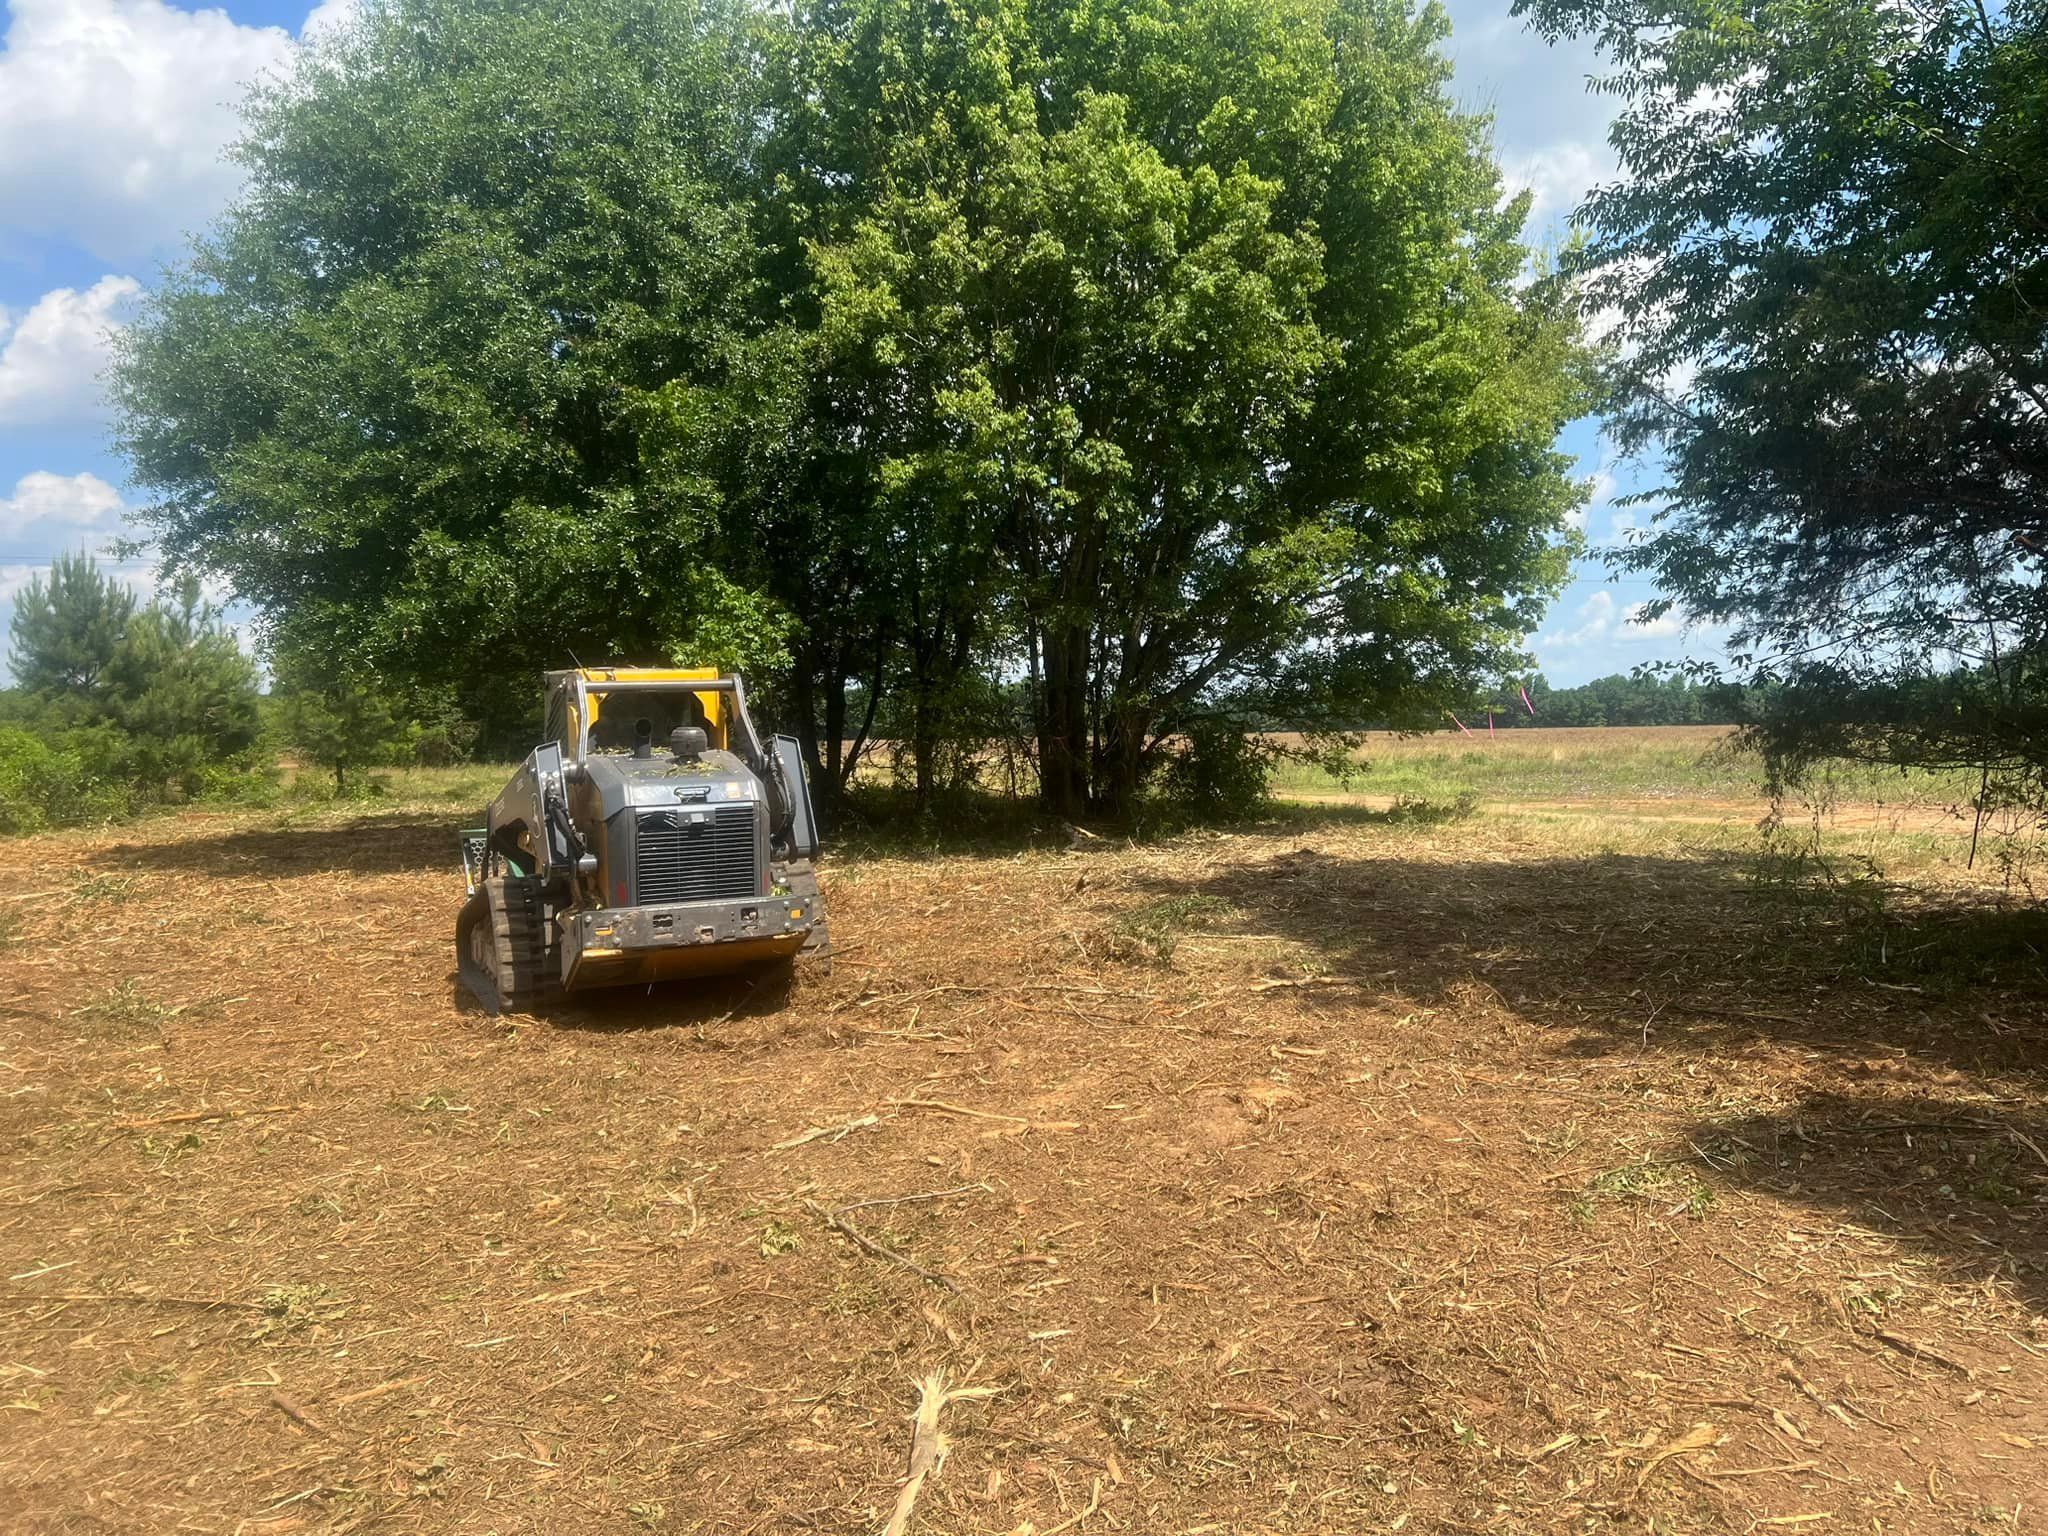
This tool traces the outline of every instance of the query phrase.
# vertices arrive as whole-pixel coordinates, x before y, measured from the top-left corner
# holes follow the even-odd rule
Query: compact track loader
[[[486,811],[485,824],[461,834],[468,898],[456,922],[456,952],[461,983],[491,1012],[530,1010],[567,991],[792,966],[800,955],[829,967],[829,935],[815,871],[816,824],[797,738],[778,735],[765,747],[748,716],[743,680],[714,670],[587,668],[547,673],[544,737]]]

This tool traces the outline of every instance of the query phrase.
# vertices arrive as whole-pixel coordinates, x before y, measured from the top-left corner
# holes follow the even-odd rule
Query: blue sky
[[[13,594],[60,549],[99,549],[122,532],[135,493],[110,445],[98,386],[109,330],[120,325],[188,232],[203,227],[235,192],[236,177],[219,152],[236,128],[235,104],[249,79],[288,67],[296,42],[344,13],[353,0],[326,0],[314,7],[236,0],[224,9],[184,9],[160,0],[10,0],[0,58],[0,626],[11,610]],[[1508,14],[1507,0],[1450,0],[1458,91],[1465,104],[1495,112],[1497,145],[1510,180],[1535,191],[1534,236],[1555,232],[1587,186],[1613,173],[1605,136],[1611,103],[1585,89],[1598,61],[1583,46],[1548,47]],[[1551,682],[1565,685],[1653,660],[1712,653],[1711,637],[1628,623],[1632,608],[1656,594],[1646,581],[1609,582],[1598,558],[1589,559],[1529,644]],[[1595,546],[1623,538],[1635,519],[1611,503],[1637,480],[1605,452],[1594,422],[1577,423],[1563,439],[1596,489],[1583,526]],[[147,559],[126,564],[123,575],[146,591],[154,578]]]

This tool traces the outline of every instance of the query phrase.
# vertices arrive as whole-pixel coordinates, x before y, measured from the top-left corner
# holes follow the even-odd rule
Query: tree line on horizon
[[[152,807],[206,800],[267,802],[283,789],[279,752],[289,750],[299,764],[333,773],[333,795],[367,792],[369,768],[412,762],[449,762],[465,757],[476,747],[476,728],[435,699],[369,680],[287,670],[264,679],[235,632],[189,574],[145,602],[131,585],[84,553],[61,555],[16,595],[9,626],[9,685],[0,689],[0,833],[25,833],[51,827],[116,821]]]
[[[1490,714],[1495,728],[1696,725],[1738,726],[1756,717],[1754,702],[1740,686],[1722,682],[1701,682],[1682,674],[1645,671],[1605,675],[1577,685],[1554,687],[1540,674],[1496,691],[1483,702],[1478,719]]]

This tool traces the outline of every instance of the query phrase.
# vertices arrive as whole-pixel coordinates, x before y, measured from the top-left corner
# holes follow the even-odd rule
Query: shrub
[[[312,762],[332,772],[335,797],[347,797],[353,780],[363,781],[368,769],[412,761],[424,732],[407,703],[391,685],[371,674],[300,652],[287,652],[278,658],[279,719],[286,742]]]
[[[1189,728],[1180,744],[1156,770],[1146,809],[1154,826],[1243,821],[1271,810],[1270,774],[1279,749],[1267,739],[1220,720],[1204,720]]]
[[[78,733],[48,737],[18,725],[0,726],[0,832],[20,834],[80,822],[111,819],[129,813],[133,799],[122,785],[104,780],[95,774],[89,761],[91,741],[78,739]]]

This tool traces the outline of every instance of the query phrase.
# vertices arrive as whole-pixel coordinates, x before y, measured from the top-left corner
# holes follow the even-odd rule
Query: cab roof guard
[[[590,694],[639,693],[720,693],[733,695],[733,713],[740,725],[740,757],[756,774],[767,775],[768,762],[750,720],[743,681],[736,675],[700,679],[592,678],[580,670],[575,676],[578,731],[575,756],[580,759],[588,755],[588,740],[591,723],[587,701]]]

